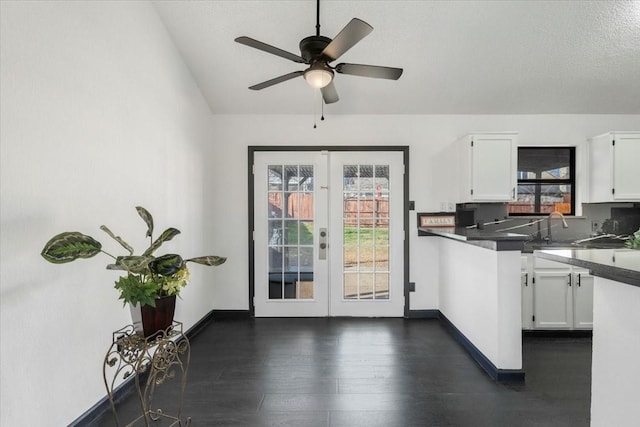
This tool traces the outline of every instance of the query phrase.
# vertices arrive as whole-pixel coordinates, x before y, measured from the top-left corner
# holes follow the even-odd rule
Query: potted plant
[[[165,242],[172,239],[181,232],[174,228],[167,228],[157,239],[153,239],[153,217],[144,207],[136,207],[137,212],[147,225],[146,237],[150,239],[150,245],[141,255],[134,255],[134,249],[119,236],[115,235],[110,229],[103,225],[99,228],[120,244],[129,254],[122,256],[115,256],[104,251],[101,243],[92,237],[79,232],[63,232],[50,239],[43,248],[41,255],[49,262],[59,264],[71,262],[81,258],[90,258],[102,252],[114,260],[106,268],[110,270],[118,270],[126,272],[115,283],[115,287],[120,293],[119,299],[130,304],[136,333],[148,337],[160,330],[165,330],[172,325],[175,306],[175,299],[189,280],[189,271],[187,266],[189,262],[210,266],[220,265],[226,261],[226,257],[214,256],[204,256],[186,259],[177,254],[167,254],[156,257],[154,253]]]
[[[640,249],[640,227],[634,234],[630,236],[628,240],[625,242],[625,246],[630,249]]]

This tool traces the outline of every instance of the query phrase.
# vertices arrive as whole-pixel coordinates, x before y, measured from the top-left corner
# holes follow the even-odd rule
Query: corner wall
[[[1,425],[66,426],[106,395],[102,379],[102,364],[113,331],[130,322],[130,316],[112,286],[118,274],[104,269],[110,258],[101,254],[91,259],[63,265],[48,264],[39,254],[46,240],[59,232],[77,230],[99,239],[109,253],[121,255],[121,248],[97,228],[104,223],[139,251],[149,243],[144,238],[146,228],[133,207],[143,205],[154,215],[157,229],[174,226],[183,232],[165,247],[187,256],[227,253],[222,243],[206,234],[215,231],[208,219],[215,189],[205,185],[210,181],[201,148],[213,139],[209,110],[151,4],[144,2],[15,2],[1,1],[0,49],[1,232],[0,307],[1,317]],[[216,269],[192,267],[192,280],[178,304],[176,317],[190,327],[214,307]]]

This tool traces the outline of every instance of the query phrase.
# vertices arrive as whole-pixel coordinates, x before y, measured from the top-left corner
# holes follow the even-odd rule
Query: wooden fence
[[[354,226],[359,224],[360,226],[383,225],[388,225],[389,221],[389,200],[385,197],[368,196],[359,198],[346,198],[343,202],[343,210],[344,224]],[[312,219],[314,216],[314,202],[312,193],[291,193],[286,196],[287,201],[286,212],[286,218]],[[269,201],[270,218],[277,218],[282,217],[283,203],[283,193],[270,192],[268,197]]]

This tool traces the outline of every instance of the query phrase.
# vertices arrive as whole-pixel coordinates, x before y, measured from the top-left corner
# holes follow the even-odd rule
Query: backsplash
[[[601,234],[630,235],[640,227],[640,203],[611,203],[583,204],[582,209],[583,215],[579,217],[564,216],[568,228],[564,228],[562,219],[558,216],[549,217],[545,216],[517,217],[509,217],[506,203],[470,203],[457,205],[457,216],[461,221],[459,225],[473,224],[489,231],[501,231],[529,235],[534,239],[544,239],[550,231],[552,242],[571,242]]]

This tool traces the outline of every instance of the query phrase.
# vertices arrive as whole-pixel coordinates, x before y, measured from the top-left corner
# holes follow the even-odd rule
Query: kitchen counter
[[[429,236],[423,240],[426,245],[434,246],[438,257],[436,278],[438,287],[440,317],[473,358],[495,381],[523,381],[522,356],[521,304],[520,270],[522,245],[530,236],[464,228],[418,228],[418,236]]]
[[[573,250],[596,249],[625,249],[624,241],[620,240],[614,241],[603,241],[599,240],[589,241],[577,244],[570,241],[555,241],[550,243],[538,240],[530,240],[524,244],[523,253],[533,253],[534,251],[547,250]]]
[[[580,249],[565,249],[561,250],[545,250],[535,251],[534,256],[581,267],[589,269],[594,276],[596,276],[630,285],[640,287],[640,250],[624,249],[592,249],[588,250]]]
[[[432,228],[418,227],[418,236],[437,236],[455,240],[484,248],[498,251],[513,250],[518,250],[522,251],[524,242],[530,239],[529,235],[471,229],[461,227],[441,228]]]

